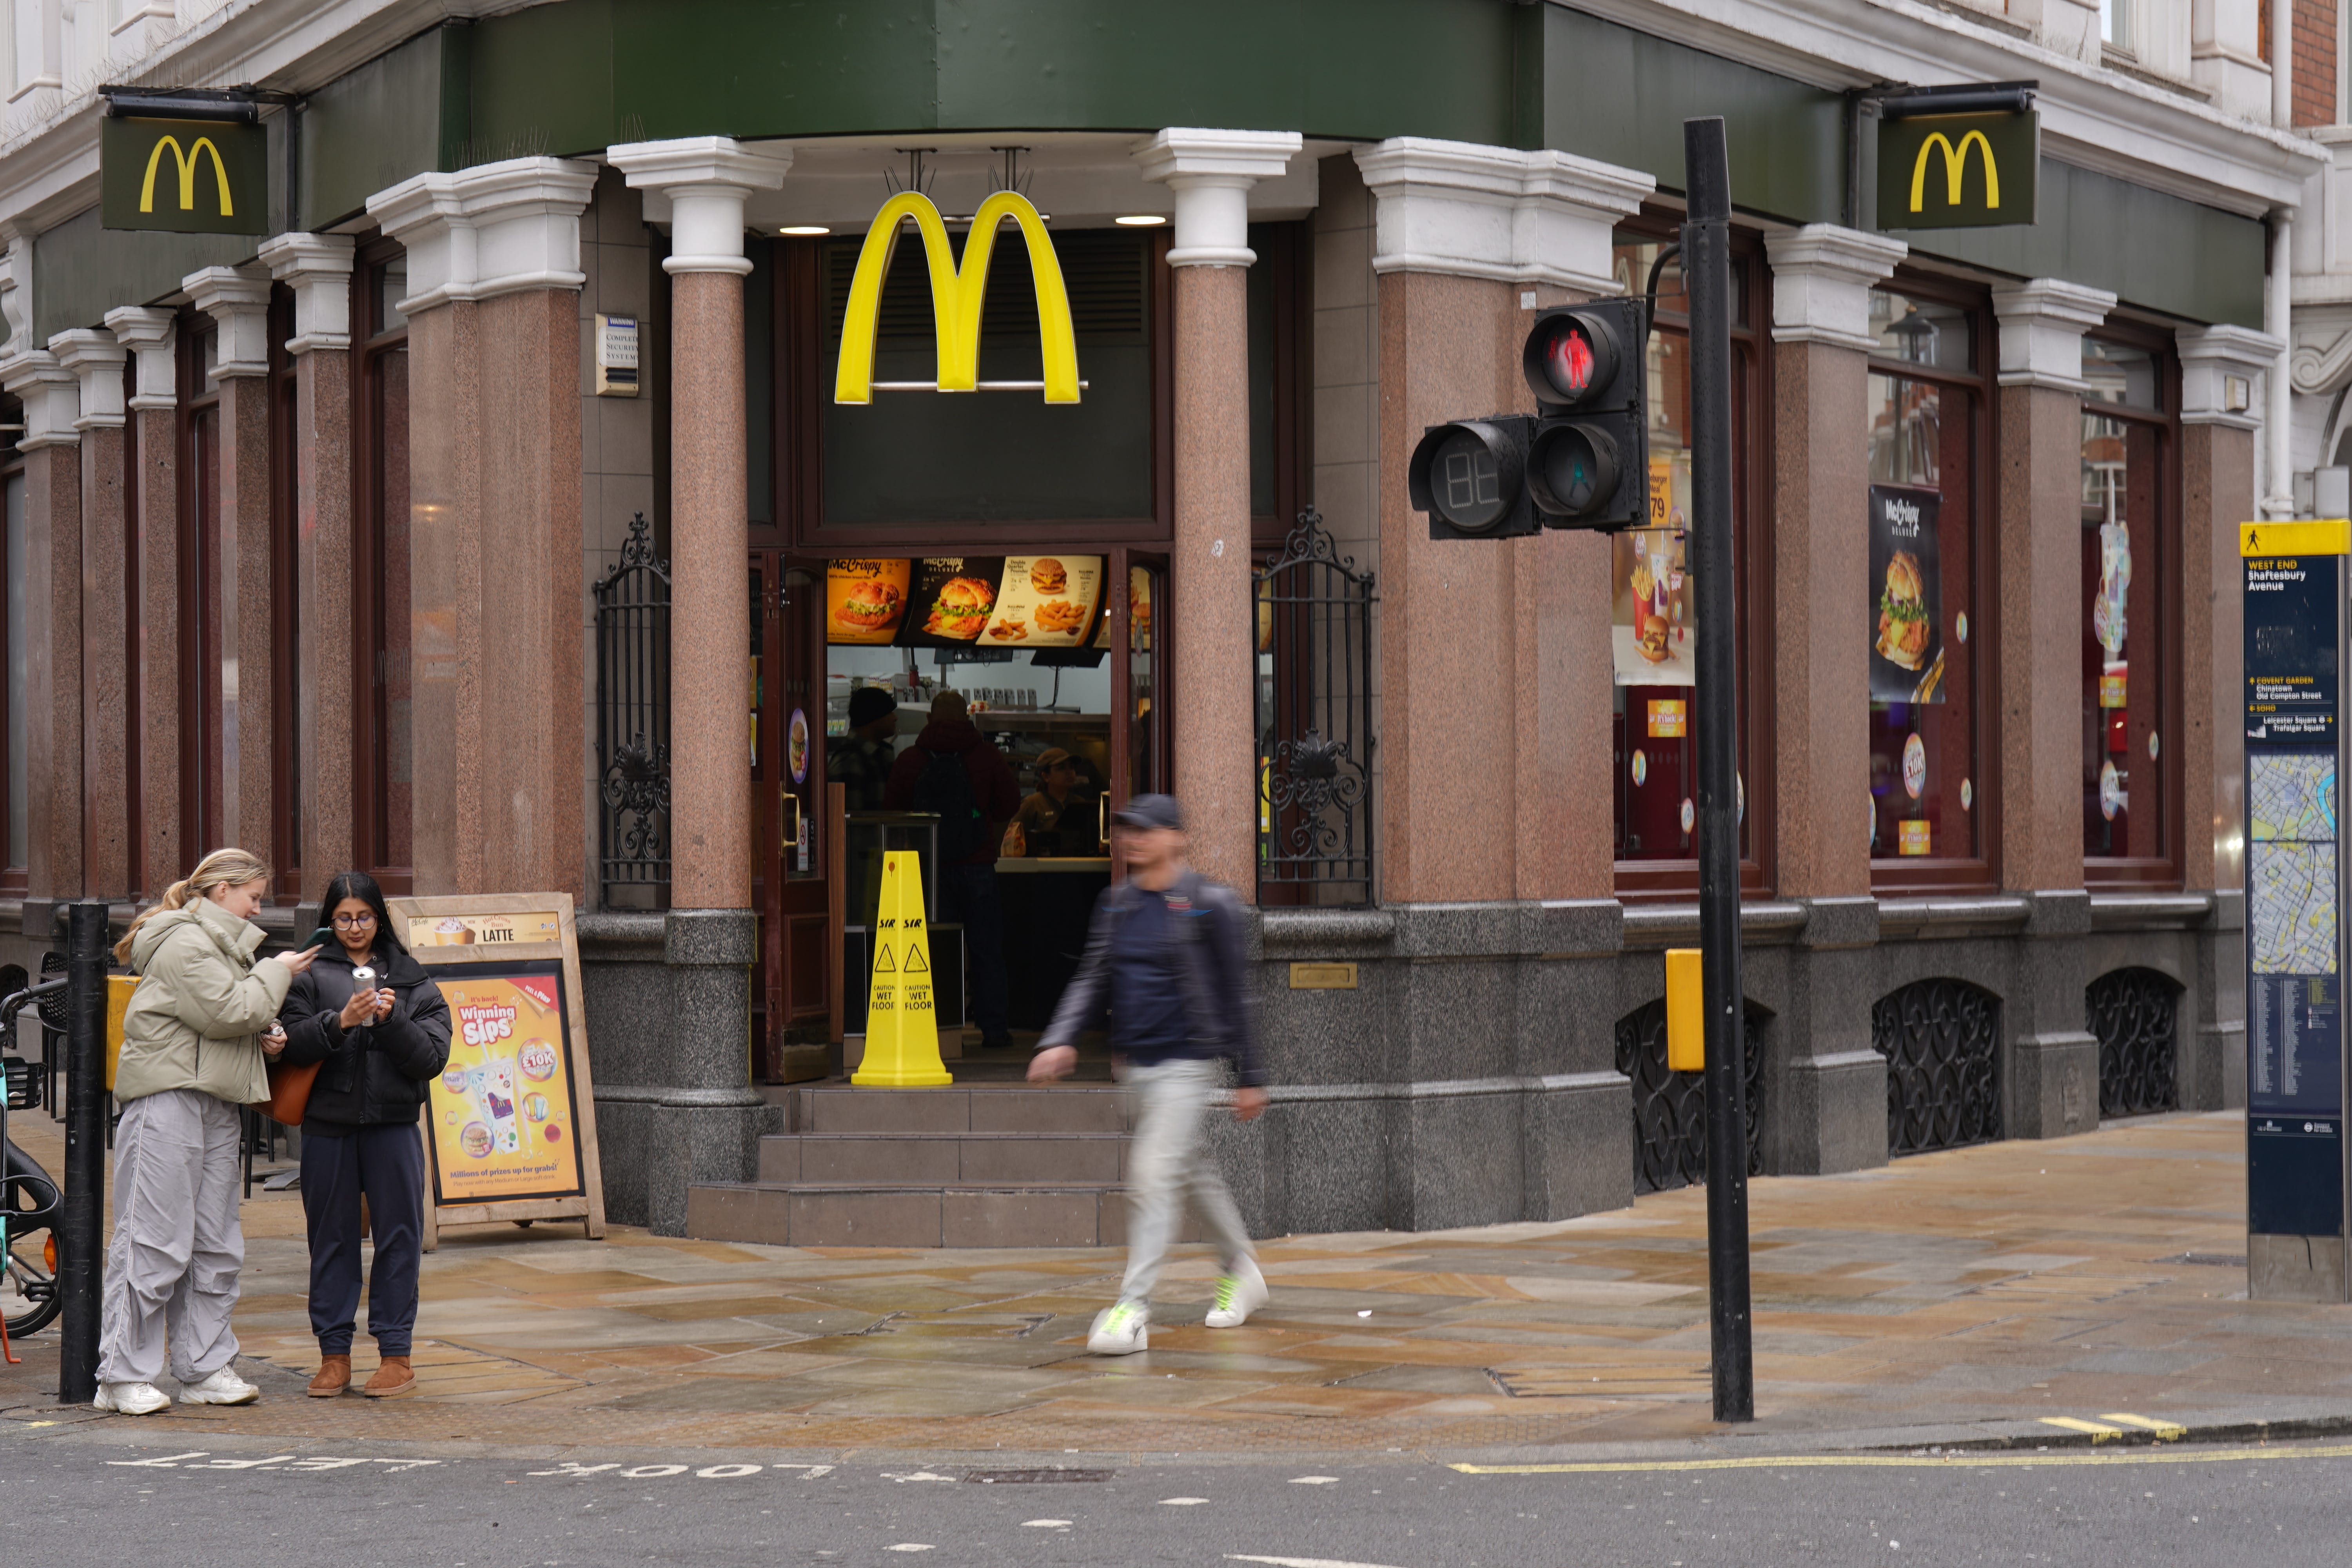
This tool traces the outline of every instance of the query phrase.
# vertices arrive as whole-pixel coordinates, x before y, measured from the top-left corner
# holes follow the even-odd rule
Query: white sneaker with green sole
[[[1255,1261],[1244,1258],[1237,1273],[1220,1276],[1213,1305],[1205,1319],[1205,1326],[1213,1329],[1228,1329],[1242,1326],[1253,1313],[1266,1303],[1271,1294]]]
[[[1087,1350],[1094,1354],[1117,1355],[1134,1353],[1148,1349],[1149,1306],[1145,1303],[1122,1301],[1097,1315],[1087,1341]]]

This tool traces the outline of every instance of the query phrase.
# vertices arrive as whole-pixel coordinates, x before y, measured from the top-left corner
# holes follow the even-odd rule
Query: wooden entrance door
[[[767,549],[751,557],[753,822],[753,905],[759,918],[759,946],[752,987],[754,1074],[762,1082],[780,1083],[825,1076],[835,982],[828,958],[829,867],[824,839],[825,713],[822,634],[824,587],[822,577]]]

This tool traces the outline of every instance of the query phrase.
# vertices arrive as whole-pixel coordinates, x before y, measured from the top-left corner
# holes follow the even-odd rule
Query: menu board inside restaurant
[[[912,648],[962,649],[1072,648],[1085,647],[1102,616],[1105,557],[1056,553],[902,559],[836,558],[828,562],[827,644],[834,646],[891,646]]]

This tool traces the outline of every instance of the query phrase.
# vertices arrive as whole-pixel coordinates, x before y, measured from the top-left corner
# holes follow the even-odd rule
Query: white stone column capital
[[[65,367],[46,349],[20,351],[0,364],[0,386],[22,402],[25,427],[16,447],[27,453],[54,446],[79,446],[79,376]]]
[[[291,232],[272,237],[261,246],[258,256],[278,281],[288,284],[295,296],[296,334],[285,346],[296,357],[316,349],[341,350],[350,347],[350,278],[354,267],[355,241],[349,236]]]
[[[793,154],[789,147],[744,144],[728,137],[706,136],[620,144],[606,148],[605,160],[623,172],[629,187],[658,193],[670,204],[672,254],[663,263],[667,273],[713,272],[746,275],[751,268],[743,244],[743,208],[751,193],[779,188],[792,165]]]
[[[2268,333],[2236,326],[2221,325],[2175,331],[2175,342],[2182,370],[2181,419],[2184,424],[2217,425],[2249,430],[2262,427],[2262,378],[2273,373],[2284,343]]]
[[[1618,293],[1612,247],[1616,224],[1637,211],[1656,184],[1649,174],[1553,150],[1527,151],[1423,138],[1395,138],[1356,152],[1356,162],[1376,202],[1374,271],[1423,271],[1561,287],[1594,296]]]
[[[1280,177],[1304,144],[1300,133],[1173,127],[1160,131],[1130,150],[1145,182],[1169,184],[1175,197],[1174,242],[1168,258],[1171,266],[1250,266],[1256,257],[1247,245],[1248,192],[1262,180]]]
[[[410,295],[396,304],[404,315],[457,300],[478,300],[530,289],[577,289],[586,279],[579,266],[579,220],[593,195],[595,165],[576,160],[534,157],[502,161],[457,172],[419,174],[368,198],[367,209],[388,237],[398,239],[407,250]]]
[[[2082,338],[2088,330],[2100,324],[2117,300],[2114,293],[2053,279],[2039,279],[2009,288],[1993,289],[1991,299],[2000,326],[1999,378],[2000,384],[2042,386],[2080,395],[2088,388],[2081,374]]]
[[[214,267],[184,276],[182,285],[194,309],[212,317],[217,324],[212,374],[220,379],[267,374],[268,365],[267,315],[271,284],[267,274],[247,268]]]
[[[1818,224],[1768,235],[1765,241],[1772,280],[1772,335],[1775,342],[1822,343],[1869,352],[1877,344],[1869,326],[1871,289],[1888,278],[1909,252],[1906,242],[1832,225]]]
[[[105,325],[136,360],[136,387],[128,403],[131,410],[175,408],[177,394],[174,333],[176,312],[164,308],[128,306],[112,309],[104,317]]]
[[[109,331],[76,328],[52,335],[48,349],[61,368],[75,374],[78,382],[79,410],[72,423],[77,432],[99,427],[120,428],[124,423],[123,367],[129,353]]]

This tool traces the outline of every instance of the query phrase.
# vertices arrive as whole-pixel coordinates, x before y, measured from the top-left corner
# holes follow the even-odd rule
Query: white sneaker
[[[172,1399],[152,1384],[144,1382],[101,1384],[92,1403],[96,1410],[136,1415],[149,1415],[169,1408]]]
[[[1117,1355],[1134,1353],[1148,1349],[1149,1304],[1123,1300],[1097,1315],[1087,1341],[1087,1350],[1094,1354]]]
[[[182,1400],[189,1404],[232,1405],[252,1403],[258,1398],[259,1388],[241,1379],[229,1365],[224,1365],[199,1382],[183,1386]]]
[[[1244,1258],[1238,1273],[1220,1276],[1213,1307],[1205,1319],[1205,1326],[1213,1329],[1228,1329],[1242,1326],[1249,1317],[1270,1299],[1270,1292],[1255,1260]]]

